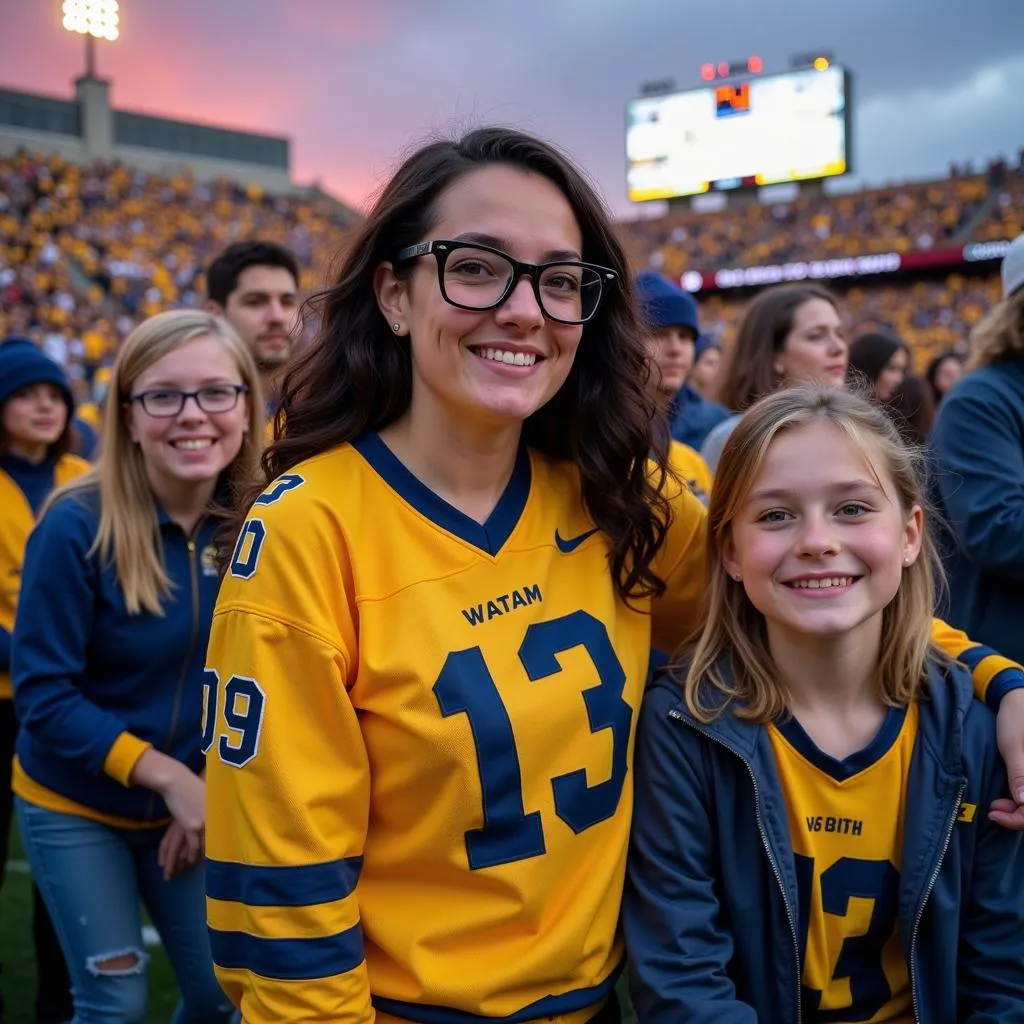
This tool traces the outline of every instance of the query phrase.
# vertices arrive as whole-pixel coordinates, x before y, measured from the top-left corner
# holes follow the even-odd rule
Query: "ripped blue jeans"
[[[119,829],[84,818],[50,811],[16,798],[20,831],[35,880],[48,907],[72,979],[76,1024],[145,1024],[147,1013],[146,953],[143,942],[140,902],[146,907],[177,977],[181,998],[171,1024],[226,1024],[235,1019],[233,1008],[214,977],[206,924],[204,876],[201,868],[189,870],[166,883],[156,858],[164,829]]]

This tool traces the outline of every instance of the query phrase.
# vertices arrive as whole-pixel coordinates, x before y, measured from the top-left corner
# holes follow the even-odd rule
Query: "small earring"
[[[401,325],[397,322],[392,323],[392,328],[395,334],[399,333],[401,329]]]
[[[740,582],[742,579],[742,575],[739,573],[734,573],[733,577],[735,581]]]

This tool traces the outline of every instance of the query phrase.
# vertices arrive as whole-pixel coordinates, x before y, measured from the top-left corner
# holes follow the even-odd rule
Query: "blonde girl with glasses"
[[[228,325],[205,312],[175,311],[152,317],[128,336],[114,367],[99,466],[53,496],[28,544],[13,650],[14,700],[21,726],[14,771],[19,823],[33,873],[47,903],[71,973],[77,1021],[144,1021],[146,1014],[146,967],[138,904],[145,903],[175,969],[182,995],[174,1024],[228,1021],[232,1008],[214,979],[203,910],[204,779],[199,727],[207,640],[218,583],[214,541],[219,509],[256,470],[262,431],[262,408],[253,358]]]

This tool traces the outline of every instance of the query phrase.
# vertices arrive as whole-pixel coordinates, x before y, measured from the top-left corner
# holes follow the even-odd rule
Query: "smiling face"
[[[904,569],[918,557],[922,540],[922,509],[904,510],[886,466],[871,441],[863,448],[833,423],[819,420],[779,433],[772,442],[723,544],[723,566],[734,578],[738,574],[749,600],[767,620],[769,646],[784,639],[839,637],[862,631],[866,638],[879,629],[883,610],[897,594]]]
[[[14,392],[3,405],[2,416],[3,435],[7,448],[13,453],[34,459],[60,438],[67,424],[68,411],[63,394],[59,388],[49,383],[33,383]]]
[[[843,335],[838,313],[831,303],[819,298],[811,298],[796,308],[793,317],[793,326],[784,341],[782,349],[775,357],[774,370],[780,379],[804,383],[820,383],[838,387],[843,386],[847,371],[848,347]]]
[[[530,280],[522,277],[501,307],[483,312],[453,307],[441,295],[434,256],[418,257],[408,277],[396,278],[389,263],[379,267],[376,279],[378,302],[389,323],[397,323],[411,350],[413,382],[409,420],[428,430],[444,422],[472,423],[484,428],[504,428],[520,424],[554,396],[570,373],[583,326],[556,323],[543,316]],[[482,242],[528,263],[581,259],[581,231],[567,199],[554,184],[542,176],[504,165],[492,165],[464,174],[441,195],[429,239]],[[449,267],[458,260],[458,250],[449,256]]]
[[[248,397],[242,394],[233,410],[212,414],[202,411],[194,398],[189,398],[176,416],[160,417],[148,414],[137,400],[130,403],[126,415],[128,432],[141,451],[149,481],[158,497],[165,501],[179,490],[214,481],[239,453],[248,420]],[[131,394],[162,390],[190,392],[219,385],[239,385],[243,383],[239,369],[228,349],[216,338],[208,335],[196,338],[166,355],[140,374],[131,387]]]

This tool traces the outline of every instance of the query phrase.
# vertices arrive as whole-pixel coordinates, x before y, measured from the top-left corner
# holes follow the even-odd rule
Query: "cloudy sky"
[[[523,126],[559,142],[594,176],[618,216],[636,216],[625,191],[624,110],[643,82],[671,78],[682,88],[699,85],[701,63],[761,56],[767,72],[785,70],[792,54],[828,49],[855,74],[853,155],[857,181],[878,182],[943,173],[951,160],[980,162],[997,153],[1014,154],[1024,143],[1024,0],[741,0],[732,4],[694,0],[121,0],[123,35],[117,43],[100,45],[99,71],[110,79],[116,107],[289,135],[295,179],[320,182],[353,205],[363,204],[405,149],[428,135],[495,121]],[[83,42],[60,29],[60,0],[0,0],[0,86],[67,96],[84,63]]]

